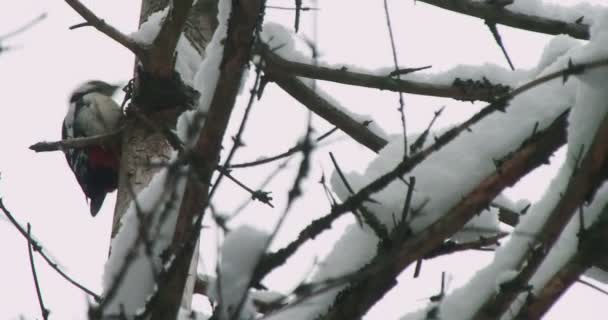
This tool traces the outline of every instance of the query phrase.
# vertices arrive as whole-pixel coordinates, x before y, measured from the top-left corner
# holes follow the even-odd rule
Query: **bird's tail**
[[[106,195],[107,194],[102,192],[102,193],[92,196],[90,202],[90,211],[92,216],[95,217],[96,215],[99,211],[104,201]]]

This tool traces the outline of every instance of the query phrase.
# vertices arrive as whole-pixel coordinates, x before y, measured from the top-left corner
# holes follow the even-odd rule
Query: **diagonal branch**
[[[62,277],[70,283],[80,289],[84,292],[93,297],[95,301],[99,301],[102,299],[99,295],[88,289],[73,279],[62,270],[59,268],[58,263],[54,262],[46,253],[41,246],[19,223],[5,206],[1,197],[0,200],[0,211],[2,211],[23,237],[25,237],[33,246],[37,248],[36,252],[44,259],[46,263],[50,266]]]
[[[396,277],[411,264],[441,245],[443,240],[460,230],[473,216],[482,210],[505,188],[514,184],[522,177],[542,164],[561,146],[566,142],[567,111],[559,117],[546,129],[527,140],[503,162],[497,170],[485,178],[466,196],[439,219],[424,230],[406,239],[404,243],[394,242],[393,246],[383,251],[382,248],[368,266],[375,266],[374,272],[368,276],[354,283],[347,289],[341,292],[333,307],[323,319],[358,319],[387,292],[396,284]],[[398,232],[392,232],[391,239],[397,239],[404,236]]]
[[[579,39],[589,39],[589,25],[575,22],[569,22],[516,12],[499,6],[482,1],[468,0],[418,0],[421,2],[448,10],[471,16],[476,17],[496,23],[531,31],[555,35],[562,34],[566,34]]]
[[[335,106],[329,101],[318,94],[311,88],[295,77],[282,74],[271,74],[272,80],[276,82],[280,87],[313,112],[337,127],[355,140],[376,153],[386,145],[387,141],[383,138],[375,134],[364,125],[356,121],[347,114]]]
[[[606,244],[608,241],[608,206],[605,206],[597,221],[591,225],[588,229],[582,231],[578,234],[579,238],[578,250],[549,280],[543,287],[536,291],[532,299],[528,299],[528,303],[520,310],[519,315],[514,319],[540,319],[568,288],[579,279],[582,274],[590,267],[593,262],[604,257],[607,251]]]
[[[87,21],[88,24],[96,28],[96,29],[122,45],[139,57],[143,56],[144,52],[143,48],[138,45],[135,41],[128,36],[122,33],[111,25],[107,24],[104,20],[99,17],[78,0],[64,0],[70,6]]]
[[[592,199],[596,191],[608,176],[608,115],[606,115],[596,132],[591,145],[581,161],[574,170],[564,193],[540,230],[538,236],[539,244],[528,250],[527,259],[520,263],[525,266],[513,281],[522,286],[528,283],[547,255],[578,208]],[[519,294],[521,290],[501,290],[498,294],[487,301],[477,312],[474,318],[478,320],[495,319],[506,311]]]

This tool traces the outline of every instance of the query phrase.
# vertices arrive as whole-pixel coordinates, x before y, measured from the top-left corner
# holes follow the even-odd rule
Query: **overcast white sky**
[[[107,252],[114,197],[109,197],[96,219],[90,217],[83,195],[61,153],[35,154],[26,148],[37,140],[58,140],[69,91],[88,78],[123,83],[131,77],[134,62],[131,53],[89,27],[70,31],[67,27],[82,21],[63,1],[14,0],[0,12],[0,35],[7,33],[42,13],[49,14],[45,20],[30,30],[1,43],[16,49],[0,54],[0,85],[3,101],[0,107],[0,173],[0,197],[21,223],[30,222],[35,235],[71,275],[97,292],[101,292],[100,280]],[[507,67],[501,52],[482,21],[444,11],[421,3],[389,1],[400,61],[403,66],[433,65],[434,70],[440,71],[459,64],[493,63]],[[334,63],[350,64],[371,69],[392,65],[382,1],[319,0],[319,45],[322,59]],[[246,147],[239,151],[239,159],[251,159],[284,151],[295,143],[305,128],[305,109],[271,85],[255,110],[245,136]],[[4,218],[0,216],[0,319],[17,319],[21,314],[28,319],[40,318],[24,240]],[[470,266],[486,264],[492,256],[480,253],[467,255],[465,264],[460,257],[441,258],[425,264],[421,279],[412,282],[409,270],[400,279],[405,288],[390,293],[381,307],[375,309],[367,316],[371,319],[391,319],[404,313],[403,305],[413,308],[421,306],[425,298],[437,293],[441,271],[448,271],[453,277],[451,288],[460,285],[475,271]],[[315,183],[324,171],[327,176],[332,171],[326,152],[333,151],[345,170],[363,170],[374,155],[342,135],[336,135],[339,141],[317,153],[307,188],[311,197],[297,204],[278,241],[288,239],[311,219],[326,212],[328,207],[321,190]],[[337,85],[323,86],[353,112],[367,115],[389,133],[400,133],[396,94]],[[86,297],[67,283],[37,258],[37,267],[46,305],[51,311],[51,319],[85,319]],[[436,124],[437,128],[462,120],[477,110],[476,106],[450,100],[405,95],[409,130],[413,132],[424,129],[438,107],[447,106],[445,114]],[[516,67],[525,69],[535,65],[550,37],[499,26],[502,37]],[[571,319],[574,315],[588,319],[598,319],[592,311],[608,299],[583,286],[575,286],[546,319]],[[128,33],[136,29],[140,1],[83,1],[99,15],[119,29]],[[336,231],[305,247],[297,263],[290,263],[289,272],[274,276],[271,282],[285,289],[296,283],[298,272],[306,272],[315,256],[328,252],[330,240],[336,237]],[[554,169],[544,167],[519,188],[507,192],[514,200],[525,198],[534,201],[540,197]],[[228,212],[248,196],[225,181],[217,201],[221,210]],[[253,205],[241,221],[267,228],[275,213],[260,205]],[[266,169],[238,172],[239,177],[254,187],[265,178]],[[293,176],[285,172],[271,188],[278,204],[283,203],[286,195],[280,192]],[[289,11],[268,10],[267,20],[292,26],[293,18]],[[310,36],[313,24],[310,13],[303,13],[302,30]],[[600,4],[604,1],[556,1],[564,5],[584,2]],[[294,1],[274,0],[268,4],[290,6]],[[322,121],[314,120],[321,132],[330,127]],[[213,262],[206,261],[200,271],[208,271]],[[213,248],[213,241],[206,241],[204,247]],[[244,104],[240,101],[237,118]],[[341,225],[352,222],[345,218]]]

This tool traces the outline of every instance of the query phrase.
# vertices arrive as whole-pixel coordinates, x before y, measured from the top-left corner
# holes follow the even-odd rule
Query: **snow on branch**
[[[508,91],[508,86],[490,83],[486,86],[472,86],[466,87],[458,83],[446,84],[440,84],[429,81],[428,82],[402,79],[388,75],[377,75],[371,72],[364,72],[351,70],[347,67],[333,67],[322,65],[317,65],[292,61],[286,59],[266,48],[262,48],[261,53],[266,63],[265,71],[271,74],[286,74],[314,79],[331,81],[344,84],[415,94],[449,98],[460,100],[471,101],[479,100],[484,101],[490,101],[496,97]]]
[[[521,178],[537,167],[543,164],[559,147],[565,143],[565,127],[566,113],[561,115],[546,129],[535,134],[523,143],[520,148],[511,152],[494,172],[480,181],[476,187],[464,195],[462,199],[446,212],[440,214],[441,218],[420,232],[405,238],[405,243],[394,243],[385,251],[380,250],[375,258],[368,265],[377,265],[377,270],[369,277],[352,284],[348,290],[342,292],[339,298],[324,319],[337,319],[339,315],[349,318],[356,318],[363,315],[386,292],[395,285],[394,279],[406,268],[411,264],[440,246],[445,238],[449,237],[458,231],[472,218],[479,213],[505,188],[513,185]],[[402,235],[398,233],[390,235],[393,240]]]
[[[567,34],[575,38],[582,39],[589,39],[589,24],[574,20],[583,16],[574,17],[571,21],[565,21],[545,16],[529,14],[522,10],[512,9],[507,5],[506,7],[488,2],[469,0],[418,0],[421,2],[436,6],[444,9],[476,17],[489,21],[513,27],[531,31],[555,35],[562,34]],[[530,0],[528,1],[515,1],[515,5],[523,2],[523,7],[528,6],[535,1]],[[540,11],[545,14],[554,10]],[[592,11],[588,10],[587,14],[592,15]]]
[[[525,298],[544,292],[546,300],[537,306],[536,315],[540,316],[546,311],[547,303],[553,303],[563,288],[548,287],[556,284],[551,280],[561,278],[566,280],[581,271],[575,256],[578,250],[584,250],[585,239],[576,235],[586,233],[585,225],[593,224],[607,202],[608,190],[605,186],[597,190],[608,176],[606,169],[608,162],[606,137],[608,133],[608,92],[605,86],[607,76],[605,60],[608,54],[605,44],[608,39],[608,34],[603,32],[586,45],[574,47],[545,70],[536,80],[559,78],[561,72],[563,86],[558,86],[554,80],[524,95],[529,97],[527,109],[536,109],[548,103],[572,104],[568,122],[568,158],[542,199],[533,206],[516,227],[509,242],[498,250],[491,264],[478,272],[465,286],[448,295],[436,304],[430,305],[425,309],[408,315],[402,319],[423,319],[431,314],[440,317],[447,315],[452,319],[510,319],[521,311],[525,315],[527,308],[534,307],[534,302]],[[493,283],[495,279],[504,279],[506,274],[511,280],[501,283],[497,292]],[[572,60],[593,62],[583,63],[586,67],[578,69]],[[539,97],[552,99],[540,102]],[[576,80],[570,80],[569,76],[576,76]],[[463,298],[469,303],[463,304]]]
[[[608,113],[602,124],[598,130],[589,150],[585,150],[585,157],[581,159],[576,159],[570,180],[560,200],[555,207],[549,214],[547,221],[538,231],[537,240],[524,256],[520,264],[525,265],[513,281],[523,286],[534,274],[545,259],[547,254],[557,241],[568,223],[580,207],[592,200],[597,188],[608,178],[605,169],[608,165]],[[481,307],[474,318],[478,320],[495,319],[505,312],[521,292],[521,286],[517,286],[512,290],[501,290],[500,293]]]
[[[163,21],[150,44],[146,43],[140,43],[133,38],[124,34],[100,18],[80,1],[76,0],[65,0],[74,10],[84,18],[86,22],[72,27],[72,29],[84,26],[92,26],[134,53],[144,66],[147,71],[157,75],[167,77],[171,76],[174,70],[174,54],[194,0],[172,1],[167,9],[166,17]]]

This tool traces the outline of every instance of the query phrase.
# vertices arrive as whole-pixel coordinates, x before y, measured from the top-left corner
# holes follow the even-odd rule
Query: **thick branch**
[[[195,246],[191,242],[192,235],[197,234],[201,227],[201,217],[208,203],[207,194],[211,176],[217,165],[222,141],[238,92],[245,67],[249,59],[252,43],[253,31],[259,22],[258,18],[262,5],[262,1],[239,0],[234,1],[230,17],[218,82],[211,103],[205,123],[195,147],[197,152],[205,157],[197,165],[205,174],[202,181],[194,175],[189,178],[177,220],[176,230],[173,239],[172,249],[174,253],[178,250],[186,250],[178,256],[174,262],[173,270],[166,282],[160,284],[158,298],[152,319],[174,319],[177,313],[182,296],[191,260]]]
[[[542,288],[536,288],[534,295],[520,311],[520,315],[515,319],[541,319],[544,315],[566,290],[590,267],[593,262],[606,257],[608,238],[608,206],[605,206],[598,219],[588,229],[579,231],[579,242],[577,251],[549,280]]]
[[[381,149],[388,143],[385,139],[377,135],[370,130],[363,124],[356,121],[347,114],[332,104],[331,102],[317,94],[314,90],[295,77],[289,76],[277,75],[273,74],[272,79],[284,90],[313,112],[337,127],[358,142],[377,153]]]
[[[608,173],[608,115],[606,115],[597,131],[590,147],[581,162],[577,161],[576,166],[570,179],[567,188],[538,234],[539,246],[530,249],[525,261],[520,262],[526,265],[514,281],[523,286],[527,283],[534,274],[545,258],[578,208],[586,202],[591,201],[597,189],[606,178]],[[520,290],[502,290],[496,296],[488,300],[475,316],[474,319],[481,320],[495,319],[506,311],[519,294]]]
[[[480,18],[492,22],[530,31],[555,35],[562,34],[566,34],[579,39],[589,39],[589,25],[575,22],[568,22],[537,16],[524,14],[510,10],[501,6],[481,1],[467,0],[419,0],[419,1],[448,10]]]
[[[398,79],[393,77],[372,75],[358,72],[349,71],[345,69],[335,69],[327,67],[289,61],[272,52],[269,48],[264,48],[261,52],[266,63],[265,71],[272,74],[278,74],[294,76],[299,76],[351,85],[422,95],[450,98],[459,100],[472,101],[479,100],[488,102],[507,92],[508,88],[504,86],[480,87],[464,90],[462,87],[453,85],[445,85],[407,80]]]
[[[174,71],[174,56],[178,41],[183,30],[190,11],[192,7],[193,0],[182,0],[180,1],[169,1],[170,8],[166,18],[146,57],[146,60],[142,61],[147,71],[159,76],[170,78]]]
[[[575,255],[555,274],[539,292],[532,297],[531,304],[524,306],[521,311],[522,319],[534,320],[535,319],[541,319],[542,317],[568,288],[579,279],[579,278],[590,266],[582,255]]]
[[[353,284],[339,295],[333,307],[324,319],[358,319],[389,290],[396,284],[396,277],[407,267],[439,246],[444,240],[458,231],[475,215],[488,206],[491,201],[505,188],[514,184],[521,178],[537,167],[545,163],[548,158],[561,146],[566,142],[566,125],[567,113],[564,113],[546,129],[524,142],[520,148],[511,154],[496,171],[485,178],[467,195],[438,220],[421,232],[408,238],[405,243],[394,242],[388,250],[380,252],[370,263],[367,268],[375,268],[374,272]],[[395,240],[404,235],[394,234],[390,237]]]

